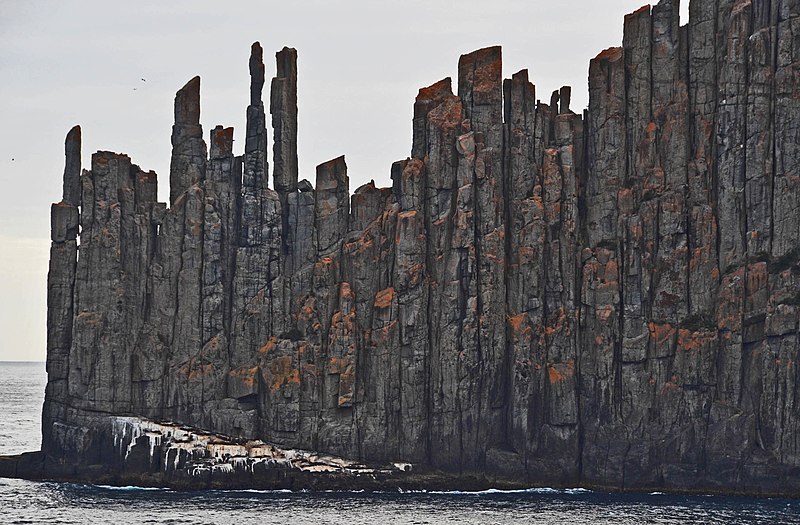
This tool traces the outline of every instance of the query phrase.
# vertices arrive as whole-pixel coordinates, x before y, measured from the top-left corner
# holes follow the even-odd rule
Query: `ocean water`
[[[800,524],[800,501],[779,499],[759,499],[700,496],[691,497],[659,494],[610,494],[581,490],[486,491],[478,493],[297,493],[274,491],[214,491],[192,492],[32,482],[0,478],[0,524],[196,524],[379,524],[407,523],[412,524],[571,524]],[[46,378],[43,363],[0,363],[0,455],[39,449],[41,406]]]

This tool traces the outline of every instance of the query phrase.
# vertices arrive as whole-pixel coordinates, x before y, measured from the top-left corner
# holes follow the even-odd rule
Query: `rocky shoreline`
[[[206,490],[254,490],[404,492],[435,492],[543,489],[581,489],[605,492],[647,493],[656,491],[680,494],[800,498],[800,492],[787,486],[785,491],[765,490],[752,486],[729,487],[699,482],[694,487],[630,486],[587,484],[577,480],[570,483],[541,485],[534,479],[523,480],[510,478],[499,472],[454,473],[408,463],[370,464],[306,450],[291,449],[257,440],[238,439],[168,422],[158,422],[135,417],[110,417],[110,447],[106,447],[113,455],[103,457],[104,463],[92,464],[71,463],[53,458],[40,451],[0,457],[0,477],[99,485],[169,489],[183,491]]]
[[[261,441],[237,439],[167,422],[157,422],[134,417],[112,417],[110,423],[112,444],[99,445],[114,454],[109,458],[107,452],[101,463],[87,465],[56,460],[41,452],[28,453],[15,456],[0,456],[0,477],[12,477],[36,480],[52,480],[113,485],[128,485],[184,489],[233,488],[338,490],[376,490],[395,480],[402,487],[412,470],[411,464],[399,462],[385,465],[369,465],[339,457],[302,450],[284,448]]]
[[[0,457],[0,478],[10,478],[41,482],[55,482],[120,487],[159,488],[178,491],[239,490],[310,492],[362,492],[479,493],[489,491],[529,491],[533,493],[542,490],[588,491],[606,493],[652,494],[656,493],[693,496],[710,496],[800,499],[800,491],[792,489],[780,490],[763,490],[753,487],[731,487],[699,483],[692,487],[634,486],[626,487],[584,483],[568,484],[543,484],[532,481],[526,482],[480,473],[460,475],[421,467],[409,472],[391,472],[383,471],[369,474],[337,471],[323,472],[311,472],[298,469],[286,469],[268,468],[256,472],[212,471],[206,476],[192,475],[190,469],[183,469],[166,474],[162,472],[147,472],[117,471],[105,465],[64,465],[39,451]]]

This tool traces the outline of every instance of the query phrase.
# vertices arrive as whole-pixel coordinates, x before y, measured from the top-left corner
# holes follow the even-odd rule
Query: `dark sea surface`
[[[53,524],[211,524],[275,524],[338,523],[351,525],[373,523],[436,524],[440,523],[555,524],[800,524],[800,501],[777,499],[756,499],[703,496],[690,497],[659,494],[624,495],[576,490],[487,491],[480,493],[304,493],[245,491],[180,492],[53,483],[39,483],[0,478],[0,524],[48,523]],[[39,449],[41,407],[46,378],[43,363],[0,363],[0,455]]]

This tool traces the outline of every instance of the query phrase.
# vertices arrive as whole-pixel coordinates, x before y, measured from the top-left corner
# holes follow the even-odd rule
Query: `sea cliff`
[[[450,77],[419,90],[414,109],[411,156],[391,165],[392,188],[358,187],[351,195],[344,156],[317,166],[315,183],[299,179],[297,162],[297,51],[286,48],[276,54],[276,75],[271,82],[272,171],[268,162],[267,112],[261,96],[267,76],[260,44],[252,44],[249,105],[243,155],[234,154],[232,128],[200,126],[200,79],[197,76],[176,93],[169,203],[157,202],[157,178],[123,154],[99,151],[82,171],[80,127],[69,131],[62,202],[52,205],[52,248],[48,278],[48,381],[43,419],[43,453],[15,462],[14,475],[94,480],[88,468],[121,482],[153,471],[211,477],[214,465],[233,465],[231,458],[269,458],[274,463],[238,460],[236,469],[303,469],[278,459],[305,457],[305,466],[378,480],[370,489],[423,471],[409,485],[483,483],[800,495],[799,321],[800,320],[800,0],[692,0],[688,25],[680,25],[678,0],[664,0],[625,16],[623,46],[603,51],[589,63],[589,107],[581,115],[570,108],[570,89],[566,86],[541,102],[525,69],[504,80],[499,46],[464,54],[459,61],[455,91]],[[210,437],[193,454],[177,452],[175,431]],[[232,466],[216,467],[229,486],[247,485]],[[211,445],[238,447],[216,462]],[[323,473],[294,487],[325,485]]]

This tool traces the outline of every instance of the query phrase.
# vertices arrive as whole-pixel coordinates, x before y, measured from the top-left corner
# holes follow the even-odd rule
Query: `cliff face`
[[[488,48],[460,57],[456,95],[448,78],[420,90],[414,106],[412,157],[392,165],[392,188],[359,187],[351,197],[344,157],[318,165],[315,185],[298,180],[296,51],[279,51],[269,107],[274,131],[273,184],[269,187],[262,50],[254,43],[250,60],[251,92],[244,156],[233,155],[233,129],[218,127],[210,132],[208,150],[200,123],[200,79],[194,78],[176,94],[169,205],[157,202],[155,173],[144,172],[125,155],[98,151],[89,171],[80,171],[80,128],[67,135],[63,202],[55,204],[48,294],[48,374],[42,449],[53,458],[100,464],[114,433],[113,414],[174,421],[215,432],[372,461],[402,460],[455,473],[474,473],[527,483],[800,493],[800,417],[798,376],[800,279],[800,0],[693,0],[689,24],[680,27],[678,0],[664,0],[626,16],[623,46],[600,52],[589,67],[590,105],[582,116],[569,110],[569,87],[540,103],[524,69],[503,81],[500,48]]]

